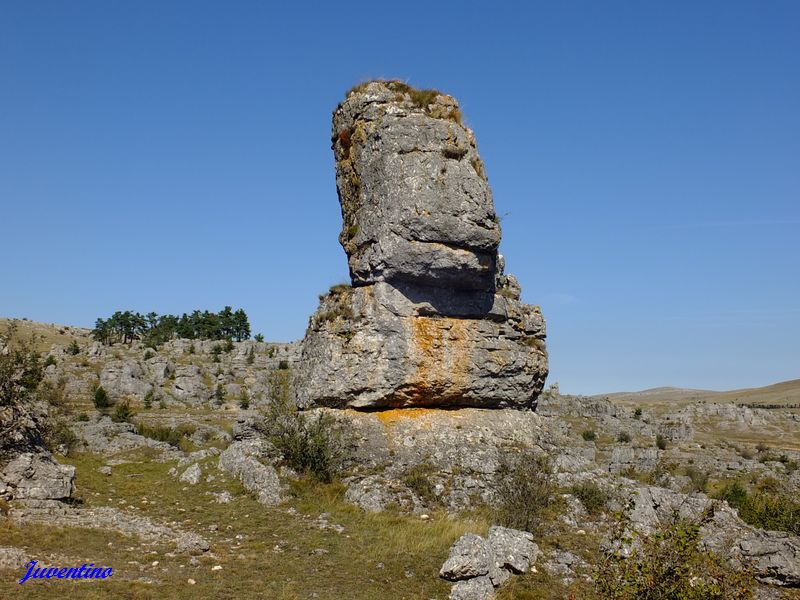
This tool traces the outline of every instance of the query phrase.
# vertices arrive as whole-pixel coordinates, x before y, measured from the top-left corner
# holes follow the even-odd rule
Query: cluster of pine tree
[[[122,343],[130,343],[135,340],[142,340],[146,345],[157,346],[174,337],[192,339],[228,339],[240,341],[250,338],[251,332],[248,318],[243,309],[233,310],[229,305],[217,313],[196,310],[189,314],[184,313],[179,317],[175,315],[159,315],[153,312],[143,315],[137,312],[127,311],[117,311],[108,319],[97,318],[92,334],[95,339],[105,344]]]

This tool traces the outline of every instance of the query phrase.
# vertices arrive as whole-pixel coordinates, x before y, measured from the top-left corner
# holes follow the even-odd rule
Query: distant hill
[[[36,349],[40,351],[48,351],[53,345],[66,346],[74,340],[81,344],[92,342],[91,329],[50,323],[37,322],[25,319],[12,319],[0,317],[0,337],[4,336],[9,326],[16,326],[17,334],[25,338],[34,338]]]
[[[623,404],[684,404],[702,401],[725,402],[734,402],[738,404],[800,404],[800,379],[796,379],[756,388],[747,388],[721,392],[717,391],[669,387],[662,387],[633,392],[621,392],[596,395],[592,398],[606,398],[613,402]]]

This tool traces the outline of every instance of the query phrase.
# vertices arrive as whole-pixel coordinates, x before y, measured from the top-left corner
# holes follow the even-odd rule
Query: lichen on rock
[[[310,318],[296,380],[297,404],[367,409],[409,407],[534,407],[548,371],[544,321],[538,308],[520,302],[520,286],[513,276],[504,274],[503,258],[498,254],[500,227],[474,133],[463,125],[457,100],[434,90],[417,90],[399,81],[374,81],[355,87],[333,113],[332,145],[336,161],[336,179],[343,220],[340,241],[347,254],[352,287],[338,285],[321,298],[319,310]]]

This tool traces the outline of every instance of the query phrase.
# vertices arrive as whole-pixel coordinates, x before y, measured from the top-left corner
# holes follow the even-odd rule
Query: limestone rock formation
[[[472,131],[463,126],[457,100],[437,92],[416,90],[398,82],[371,82],[352,90],[333,115],[333,148],[336,160],[336,181],[344,221],[339,240],[347,253],[352,286],[334,286],[310,320],[295,385],[299,404],[364,409],[419,406],[532,407],[548,373],[544,321],[538,308],[520,302],[520,287],[513,276],[503,274],[503,260],[497,251],[501,233],[490,190]]]
[[[0,473],[0,497],[8,497],[19,500],[36,499],[48,499],[63,500],[71,496],[75,474],[75,466],[62,465],[54,461],[48,453],[22,453],[9,462]]]
[[[539,547],[533,540],[533,535],[527,532],[496,526],[492,526],[486,539],[471,533],[465,534],[452,545],[449,556],[440,571],[440,577],[455,582],[449,597],[452,600],[489,600],[495,597],[493,592],[513,575],[527,572],[536,561],[540,553]]]

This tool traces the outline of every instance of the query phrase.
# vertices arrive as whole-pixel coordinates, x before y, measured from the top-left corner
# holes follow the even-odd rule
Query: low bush
[[[225,402],[226,398],[226,394],[225,389],[222,385],[218,384],[215,388],[214,395],[214,401],[217,406],[221,406]]]
[[[586,441],[595,441],[597,438],[596,432],[593,430],[584,430],[581,434],[582,438]]]
[[[407,469],[403,475],[402,480],[404,484],[429,506],[437,503],[438,499],[434,491],[435,487],[431,479],[431,475],[437,470],[432,465],[426,464],[419,464]]]
[[[631,442],[631,437],[629,433],[623,431],[619,433],[617,437],[617,441],[621,443],[627,443]]]
[[[752,598],[752,589],[755,583],[752,574],[743,569],[734,569],[722,558],[702,548],[700,542],[700,528],[713,517],[713,508],[696,520],[682,520],[676,511],[669,522],[662,525],[648,537],[631,529],[629,512],[632,508],[631,502],[627,509],[618,515],[609,549],[600,560],[594,575],[596,590],[600,598],[610,600],[747,600]]]
[[[53,381],[45,378],[40,384],[37,393],[38,397],[46,402],[51,407],[55,408],[59,411],[64,411],[67,404],[66,384],[68,380],[64,377],[60,377],[57,381]]]
[[[736,509],[738,514],[741,519],[752,526],[767,530],[788,532],[800,536],[800,502],[785,493],[778,491],[770,491],[766,488],[750,492],[738,481],[733,481],[725,485],[714,497],[727,501],[730,506]]]
[[[708,486],[709,478],[709,474],[693,466],[690,466],[686,468],[685,472],[690,481],[691,487],[691,491],[705,492]]]
[[[666,450],[667,446],[667,441],[665,437],[661,434],[657,434],[655,442],[656,447],[660,450]]]
[[[157,441],[166,442],[175,447],[181,447],[184,438],[191,436],[196,431],[195,427],[189,424],[183,424],[175,428],[159,425],[151,425],[144,423],[137,423],[137,433],[143,436]]]
[[[93,400],[95,408],[102,411],[110,407],[111,403],[107,393],[102,386],[98,386],[95,390]]]
[[[344,432],[332,416],[327,414],[308,415],[286,405],[281,406],[273,402],[266,411],[265,428],[264,432],[269,440],[280,453],[288,466],[321,482],[328,483],[334,480],[342,470],[344,462]]]
[[[550,460],[547,455],[525,452],[518,455],[507,456],[502,459],[497,475],[497,495],[496,518],[499,523],[508,527],[525,530],[535,534],[542,532],[546,519],[547,509],[553,504],[553,497],[556,489]]]
[[[574,485],[568,490],[571,494],[578,498],[586,510],[591,515],[596,515],[603,511],[606,507],[610,499],[609,494],[594,482],[586,481]]]
[[[47,447],[53,452],[60,452],[67,456],[76,445],[79,440],[76,435],[64,421],[60,420],[56,420],[48,425],[45,430],[44,437]]]
[[[126,422],[130,422],[135,413],[127,400],[117,403],[111,416],[112,421],[117,423]]]

